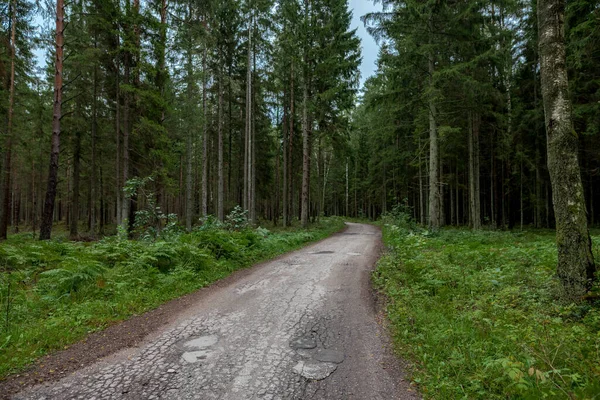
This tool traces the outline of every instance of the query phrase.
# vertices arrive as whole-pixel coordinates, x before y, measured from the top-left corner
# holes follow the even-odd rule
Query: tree
[[[541,85],[545,114],[548,148],[548,166],[552,183],[554,208],[556,220],[558,259],[557,273],[561,282],[564,296],[569,299],[580,299],[591,286],[596,271],[588,228],[586,207],[578,157],[578,136],[574,129],[572,119],[572,106],[569,94],[569,87],[566,64],[565,29],[564,24],[565,0],[538,0],[539,49],[541,72]]]
[[[4,158],[2,179],[2,185],[0,197],[2,200],[0,218],[0,240],[6,239],[8,227],[10,208],[10,195],[12,151],[13,131],[14,104],[15,92],[15,75],[16,53],[17,8],[17,0],[12,0],[10,4],[11,12],[10,46],[10,61],[9,98],[6,134],[4,149]]]
[[[51,236],[54,208],[58,178],[62,108],[63,72],[64,48],[64,31],[65,27],[64,20],[65,17],[64,0],[56,0],[56,7],[55,55],[55,69],[54,92],[53,111],[52,134],[49,171],[48,174],[46,195],[44,203],[42,218],[40,229],[40,240],[49,240]]]

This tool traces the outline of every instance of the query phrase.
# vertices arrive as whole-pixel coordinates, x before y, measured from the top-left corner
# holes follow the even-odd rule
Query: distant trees
[[[111,231],[117,225],[130,234],[138,227],[138,210],[147,210],[149,197],[160,210],[156,215],[176,214],[188,231],[203,217],[212,213],[222,220],[237,205],[244,205],[253,224],[264,218],[278,222],[282,213],[287,226],[296,218],[306,224],[323,212],[321,188],[327,184],[332,157],[327,155],[347,132],[358,81],[359,41],[350,28],[350,13],[346,0],[250,0],[202,1],[154,0],[150,2],[86,0],[58,4],[47,12],[58,25],[53,30],[55,46],[47,49],[54,60],[48,67],[46,78],[25,79],[35,42],[28,24],[35,15],[28,0],[13,0],[1,10],[0,70],[2,77],[0,110],[3,119],[15,115],[2,133],[2,191],[0,233],[24,223],[25,229],[40,229],[40,238],[49,239],[54,225],[63,223],[73,240]],[[145,190],[153,193],[152,197],[140,196],[128,188],[128,181],[150,177]],[[12,81],[14,85],[14,113],[9,111]],[[15,78],[11,80],[11,59],[17,60]],[[49,167],[39,161],[52,155]],[[54,87],[54,102],[49,91]]]

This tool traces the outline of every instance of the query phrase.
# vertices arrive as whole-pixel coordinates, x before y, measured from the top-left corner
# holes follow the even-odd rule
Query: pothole
[[[193,339],[186,341],[183,345],[184,348],[200,349],[212,346],[218,342],[218,337],[214,335],[210,335],[208,336],[204,336]]]
[[[317,347],[317,343],[316,340],[313,335],[308,335],[310,336],[305,336],[301,337],[291,340],[289,346],[296,350],[301,349],[313,349]]]
[[[328,349],[321,349],[316,352],[313,356],[316,360],[323,362],[339,364],[343,362],[345,358],[344,353],[340,351]]]
[[[312,380],[322,380],[326,378],[332,374],[337,368],[337,364],[321,362],[313,361],[300,361],[293,367],[293,371],[297,374],[307,379]]]
[[[183,351],[181,359],[187,363],[196,363],[207,358],[211,352],[210,347],[214,346],[218,341],[218,337],[215,335],[207,335],[185,340],[179,343],[178,345]]]
[[[333,251],[319,251],[315,252],[310,252],[309,254],[317,255],[324,254],[332,254],[335,252]]]

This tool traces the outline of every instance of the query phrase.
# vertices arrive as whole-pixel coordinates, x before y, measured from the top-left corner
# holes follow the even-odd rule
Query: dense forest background
[[[382,45],[376,75],[367,80],[363,93],[358,93],[360,41],[350,27],[351,13],[346,0],[305,0],[139,1],[79,0],[65,4],[60,0],[43,8],[29,0],[11,0],[0,5],[0,106],[3,162],[0,236],[21,230],[39,230],[48,196],[49,161],[53,140],[60,139],[60,153],[56,169],[56,201],[50,210],[52,221],[66,224],[72,237],[105,233],[121,223],[125,230],[151,226],[157,231],[176,221],[189,229],[209,214],[222,220],[239,205],[252,221],[267,220],[286,225],[297,219],[305,223],[329,214],[375,218],[398,204],[405,204],[418,222],[433,225],[467,225],[473,227],[553,226],[552,192],[546,164],[546,142],[540,80],[535,0],[384,1],[384,11],[362,18]],[[566,16],[567,60],[575,126],[580,145],[580,160],[590,223],[597,223],[599,172],[600,2],[576,0],[568,2]],[[56,132],[55,62],[57,43],[62,50],[59,125]],[[35,51],[47,51],[47,69],[36,73]],[[64,14],[64,29],[55,35],[54,16]],[[45,30],[34,28],[44,19]]]

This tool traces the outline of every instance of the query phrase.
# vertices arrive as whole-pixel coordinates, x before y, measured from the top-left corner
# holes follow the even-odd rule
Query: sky
[[[380,4],[375,5],[372,0],[350,0],[350,7],[353,11],[353,15],[352,28],[358,28],[357,34],[362,39],[362,56],[363,58],[361,68],[361,87],[367,78],[374,74],[376,67],[376,62],[379,50],[379,46],[375,43],[374,39],[370,36],[359,17],[371,12],[381,11],[382,7]]]

